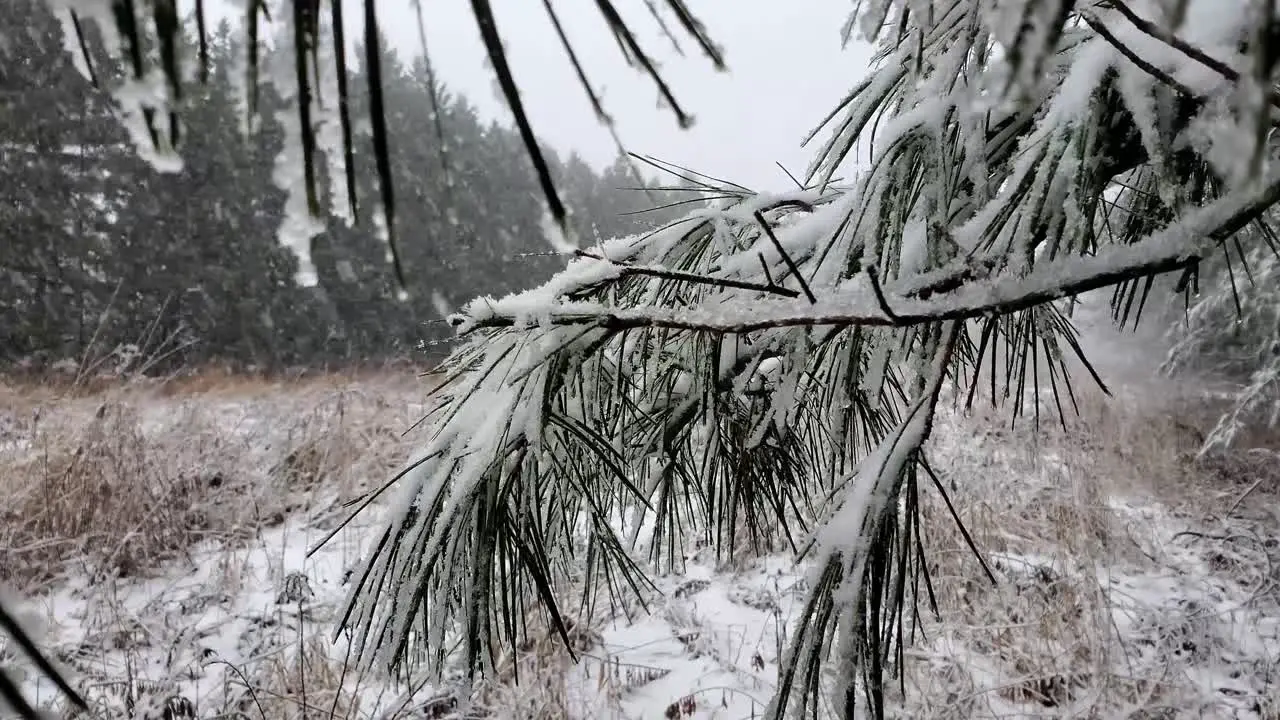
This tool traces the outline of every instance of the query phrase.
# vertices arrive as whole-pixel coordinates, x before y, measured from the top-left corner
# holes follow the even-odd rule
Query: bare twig
[[[1226,517],[1230,517],[1245,499],[1257,489],[1262,483],[1264,478],[1259,478],[1236,499],[1228,509],[1226,513]]]

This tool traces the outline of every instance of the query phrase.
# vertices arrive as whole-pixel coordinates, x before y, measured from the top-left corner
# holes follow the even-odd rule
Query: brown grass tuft
[[[1248,480],[1258,478],[1260,465],[1246,463],[1239,451],[1222,460],[1197,457],[1212,415],[1196,388],[1127,389],[1110,398],[1082,384],[1076,388],[1080,414],[1068,413],[1065,430],[1053,410],[1042,407],[1039,428],[1029,416],[1011,425],[1008,412],[979,401],[970,415],[942,413],[931,451],[954,504],[998,581],[991,585],[935,490],[923,491],[926,547],[940,616],[925,615],[924,638],[906,653],[907,694],[895,699],[907,717],[1006,717],[1010,716],[1141,717],[1184,706],[1198,690],[1180,678],[1180,667],[1207,660],[1191,654],[1221,650],[1204,622],[1205,610],[1190,603],[1183,609],[1129,593],[1130,578],[1161,578],[1184,572],[1188,549],[1174,543],[1178,530],[1230,524],[1228,509]],[[1241,553],[1225,550],[1216,566],[1209,548],[1197,546],[1207,564],[1206,576],[1184,576],[1181,585],[1196,586],[1251,581]],[[1280,482],[1257,492],[1245,506],[1272,503]],[[1149,508],[1159,516],[1136,516],[1133,508]],[[1123,631],[1117,623],[1137,616]]]
[[[0,469],[4,483],[0,499],[0,583],[24,590],[71,573],[90,578],[143,575],[205,541],[237,543],[262,527],[278,524],[294,511],[339,514],[340,504],[371,484],[384,480],[403,458],[407,441],[400,436],[414,419],[407,401],[415,397],[412,376],[367,381],[357,388],[341,378],[319,378],[295,384],[205,374],[195,395],[171,396],[145,384],[133,384],[86,396],[59,395],[51,388],[0,386],[0,437]]]
[[[207,509],[218,472],[204,462],[211,458],[210,435],[197,418],[189,417],[172,433],[159,437],[144,434],[136,411],[127,405],[107,401],[88,418],[77,421],[58,417],[34,422],[29,436],[35,452],[9,466],[9,491],[2,502],[4,523],[0,525],[0,582],[22,585],[53,579],[68,569],[63,564],[70,559],[88,561],[92,573],[128,576],[176,555],[204,537],[218,522]],[[185,457],[197,462],[184,467],[177,460]]]

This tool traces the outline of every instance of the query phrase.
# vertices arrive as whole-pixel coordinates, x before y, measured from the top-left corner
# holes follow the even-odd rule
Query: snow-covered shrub
[[[1166,361],[1166,368],[1172,372],[1195,372],[1217,376],[1237,384],[1230,406],[1209,435],[1205,449],[1219,449],[1232,444],[1243,430],[1280,429],[1280,254],[1280,247],[1270,226],[1260,220],[1251,232],[1242,234],[1251,242],[1229,243],[1213,256],[1201,284],[1203,291],[1186,313],[1185,320],[1172,328],[1176,341]]]

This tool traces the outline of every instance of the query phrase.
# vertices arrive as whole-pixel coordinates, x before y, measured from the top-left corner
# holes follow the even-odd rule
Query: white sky
[[[841,50],[840,30],[854,4],[847,0],[690,0],[689,5],[724,51],[730,72],[718,73],[668,13],[666,20],[686,54],[679,56],[659,29],[641,0],[619,0],[616,6],[636,32],[645,50],[658,60],[679,101],[696,122],[691,129],[680,130],[671,112],[658,107],[658,90],[645,74],[627,66],[591,0],[557,0],[554,5],[592,82],[629,150],[663,159],[760,190],[783,189],[791,184],[774,163],[779,161],[799,177],[812,154],[798,144],[868,69],[869,49],[855,43]],[[563,155],[573,150],[598,169],[612,161],[616,150],[608,131],[597,120],[539,0],[491,0],[508,56],[536,133]],[[441,80],[453,91],[466,95],[485,118],[510,124],[510,114],[502,103],[466,0],[423,0],[428,46]],[[408,0],[379,0],[379,23],[403,55],[419,53],[418,19]],[[348,0],[350,25],[360,25],[359,3]]]

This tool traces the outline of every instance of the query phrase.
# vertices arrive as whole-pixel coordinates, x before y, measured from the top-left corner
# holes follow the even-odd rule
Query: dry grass
[[[146,622],[135,621],[137,632],[124,632],[130,623],[128,609],[118,600],[107,600],[100,605],[116,616],[103,618],[100,627],[114,627],[111,658],[125,657],[123,664],[107,660],[108,653],[93,651],[86,642],[78,657],[67,658],[67,663],[79,668],[82,675],[95,679],[88,688],[93,710],[87,717],[169,720],[189,717],[172,709],[186,704],[196,712],[190,719],[218,717],[278,720],[352,717],[357,704],[356,686],[328,637],[328,627],[316,622],[308,609],[302,613],[302,621],[292,607],[278,613],[278,621],[257,631],[253,640],[258,651],[252,659],[231,662],[208,652],[191,662],[168,663],[159,675],[148,661],[148,654],[155,655],[157,640],[172,642],[167,656],[174,659],[182,638],[156,638],[147,632]],[[217,692],[204,696],[191,692],[191,680],[210,679]]]
[[[205,541],[236,542],[263,527],[278,525],[294,510],[324,511],[353,496],[368,483],[382,479],[402,459],[405,448],[401,433],[411,422],[412,376],[357,381],[331,377],[292,382],[213,375],[186,380],[182,396],[173,394],[162,385],[126,384],[94,393],[58,394],[50,388],[0,385],[0,463],[4,486],[0,498],[0,583],[25,591],[72,573],[86,578],[127,577],[147,573]]]
[[[341,660],[333,656],[330,643],[321,635],[306,636],[304,630],[301,643],[270,656],[255,664],[242,676],[249,681],[248,686],[239,688],[242,692],[225,692],[224,698],[232,699],[218,714],[233,712],[262,715],[267,718],[348,718],[355,704],[349,687],[344,687],[347,679]],[[239,673],[231,672],[238,679]]]
[[[50,383],[0,381],[0,584],[28,598],[47,597],[47,624],[61,628],[58,656],[79,676],[99,718],[182,717],[184,701],[199,709],[198,716],[288,718],[355,717],[357,681],[343,673],[343,660],[329,637],[333,619],[308,607],[301,624],[288,618],[287,606],[262,614],[251,599],[297,573],[297,549],[286,560],[278,538],[304,533],[290,544],[314,542],[316,532],[347,512],[344,503],[382,482],[403,460],[414,438],[402,435],[416,419],[424,386],[412,373],[328,375],[291,379],[241,376],[210,370],[156,382]],[[247,622],[234,657],[209,656],[207,618],[230,612],[234,623]],[[207,695],[211,679],[220,679],[220,691]]]
[[[93,573],[130,576],[195,544],[211,532],[232,531],[237,519],[216,516],[210,511],[211,489],[222,475],[215,469],[203,474],[196,469],[207,466],[214,435],[191,417],[163,437],[149,437],[143,433],[134,409],[115,403],[105,403],[86,421],[66,425],[59,417],[34,421],[28,435],[34,446],[28,456],[15,458],[8,467],[0,540],[0,582],[22,586],[60,576],[69,570],[63,562],[91,559]],[[191,461],[184,467],[173,463],[178,458]]]
[[[258,545],[262,531],[301,511],[320,527],[340,514],[339,504],[392,472],[409,448],[399,433],[417,418],[405,399],[419,396],[412,379],[315,377],[291,381],[210,374],[163,385],[117,385],[92,393],[0,385],[0,463],[7,484],[0,498],[0,582],[30,590],[67,576],[98,579],[98,605],[80,648],[63,660],[100,684],[100,717],[115,717],[131,703],[182,696],[181,681],[216,674],[222,684],[216,697],[190,697],[205,717],[364,718],[370,705],[394,708],[386,717],[430,717],[442,706],[438,699],[371,702],[366,689],[375,680],[343,671],[342,655],[329,639],[332,617],[276,607],[276,619],[256,626],[245,660],[145,669],[143,659],[166,643],[190,642],[188,628],[158,628],[143,609],[116,600],[108,590],[211,543],[224,547],[209,578],[208,597],[238,596],[256,591],[241,548]],[[979,404],[971,416],[943,414],[932,455],[951,496],[1000,583],[993,589],[934,491],[925,490],[927,542],[938,609],[906,655],[906,695],[895,700],[901,717],[1173,717],[1196,696],[1187,685],[1188,647],[1217,652],[1224,642],[1203,607],[1137,607],[1128,626],[1117,626],[1118,591],[1110,576],[1167,569],[1187,546],[1169,546],[1168,518],[1202,531],[1218,522],[1239,535],[1252,517],[1275,520],[1266,510],[1280,498],[1280,483],[1256,483],[1268,466],[1254,454],[1202,461],[1196,457],[1213,409],[1194,393],[1161,393],[1130,390],[1114,399],[1082,391],[1079,416],[1064,431],[1047,409],[1037,430],[1028,418],[1011,427],[1007,412]],[[662,667],[623,662],[600,642],[599,623],[578,632],[583,663],[578,669],[555,637],[533,643],[500,664],[500,682],[484,687],[475,700],[494,717],[617,717],[624,699],[656,682],[674,682]],[[715,661],[729,675],[754,676],[760,648],[725,650],[714,617],[665,612],[666,621],[701,638],[683,651]],[[1202,553],[1207,581],[1261,583],[1271,557],[1266,553],[1226,547]],[[1142,497],[1167,511],[1165,520],[1137,518],[1124,503]],[[1256,699],[1260,709],[1280,706],[1279,695]],[[1248,666],[1251,673],[1280,673],[1274,664]],[[108,654],[133,658],[123,665],[102,659]],[[767,698],[767,685],[743,690]],[[114,692],[130,702],[104,700]],[[284,567],[269,582],[284,582]]]
[[[1233,509],[1261,508],[1274,529],[1273,507],[1280,484],[1254,485],[1259,466],[1232,457],[1203,459],[1197,457],[1212,412],[1194,391],[1178,394],[1165,385],[1159,393],[1130,390],[1112,399],[1087,389],[1079,397],[1080,412],[1062,428],[1056,415],[1043,415],[1038,430],[1028,418],[1011,427],[1007,413],[979,406],[971,416],[943,419],[933,449],[956,507],[998,580],[992,586],[935,492],[926,493],[926,529],[939,615],[925,619],[925,636],[907,656],[907,694],[896,699],[905,717],[952,718],[999,717],[1173,717],[1204,698],[1191,680],[1200,664],[1229,663],[1235,651],[1222,631],[1229,622],[1194,598],[1201,585],[1224,593],[1241,584],[1265,585],[1271,559],[1231,550],[1220,552],[1176,542],[1179,528],[1202,536],[1219,525],[1244,534],[1247,521],[1228,517]],[[1127,594],[1167,576],[1185,578],[1145,597]],[[1229,717],[1230,708],[1209,703],[1205,717]],[[1243,507],[1231,503],[1250,484],[1255,490]],[[1133,514],[1134,506],[1160,508],[1160,517]],[[1253,600],[1275,604],[1274,594]],[[1204,576],[1183,574],[1201,567]]]

